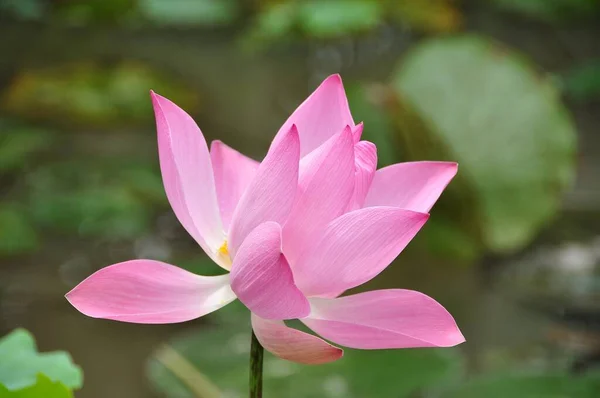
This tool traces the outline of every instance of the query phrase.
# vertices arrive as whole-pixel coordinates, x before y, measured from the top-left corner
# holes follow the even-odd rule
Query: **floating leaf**
[[[511,375],[480,378],[468,382],[442,395],[442,398],[516,398],[532,398],[553,397],[560,398],[564,397],[591,398],[596,397],[600,387],[600,374],[594,374],[583,376],[560,374],[553,375]]]
[[[280,397],[289,396],[291,390],[295,398],[330,397],[360,398],[407,397],[427,387],[442,384],[456,377],[461,371],[462,362],[457,350],[402,350],[358,351],[347,349],[343,359],[330,364],[315,366],[308,366],[282,360],[265,352],[264,375],[264,396]],[[240,324],[239,320],[241,316],[250,317],[246,310],[242,315],[237,308],[232,308],[238,321],[229,325],[221,324],[214,328],[195,331],[174,340],[172,346],[158,350],[149,364],[149,377],[167,397],[182,398],[200,396],[212,397],[215,389],[228,396],[244,396],[247,390],[250,331],[248,324]],[[196,389],[189,381],[202,379],[202,391]],[[230,306],[220,312],[228,312]]]
[[[0,204],[0,255],[12,255],[24,253],[32,251],[37,248],[39,243],[37,234],[29,219],[21,207],[10,204]]]
[[[42,374],[38,374],[36,383],[28,387],[14,391],[9,390],[0,383],[0,398],[72,398],[73,395],[70,389],[60,382],[53,382],[48,378]]]
[[[82,384],[82,373],[80,368],[73,363],[69,354],[65,352],[38,353],[33,336],[27,331],[23,329],[17,329],[0,340],[0,384],[10,391],[18,390],[35,385],[38,381],[38,374],[44,374],[50,381],[59,382],[70,388],[79,389]]]
[[[407,106],[392,110],[399,119],[408,114],[401,109],[408,109],[421,119],[422,127],[416,133],[406,129],[403,136],[407,145],[408,159],[440,158],[457,160],[460,165],[459,174],[469,182],[477,201],[477,207],[467,209],[480,226],[485,246],[494,251],[513,251],[530,242],[537,232],[558,210],[562,193],[573,181],[576,136],[573,124],[550,81],[542,78],[518,56],[483,39],[468,36],[430,40],[420,45],[405,59],[394,80],[398,102]]]

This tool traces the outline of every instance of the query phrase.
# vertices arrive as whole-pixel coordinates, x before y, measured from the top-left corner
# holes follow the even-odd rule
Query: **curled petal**
[[[151,96],[154,108],[157,128],[159,156],[163,182],[168,199],[178,219],[191,236],[199,243],[209,256],[214,257],[215,250],[222,245],[224,238],[224,233],[221,222],[210,155],[203,134],[190,116],[171,101],[151,91]]]
[[[362,284],[373,278],[389,265],[408,244],[428,219],[428,214],[390,207],[374,207],[361,209],[344,214],[329,224],[318,241],[305,251],[294,266],[294,277],[299,288],[308,296],[316,296],[331,295]]]
[[[199,276],[172,265],[152,260],[133,260],[112,265],[99,270],[83,281],[67,294],[66,298],[74,307],[87,316],[134,323],[159,324],[182,322],[197,318],[216,310],[236,299],[229,285],[229,275],[209,277]]]
[[[233,213],[242,195],[253,178],[260,163],[250,158],[249,158],[219,141],[212,141],[210,152],[215,179],[216,188],[224,230],[228,231],[230,221]]]
[[[301,320],[310,328],[325,338],[343,346],[362,349],[411,348],[418,347],[449,347],[457,345],[465,341],[452,316],[435,300],[419,292],[399,289],[373,291],[335,299],[310,298],[312,309],[310,317]]]
[[[359,142],[363,132],[363,128],[364,128],[363,122],[360,122],[359,124],[355,126],[352,132],[354,143],[355,141],[355,144]]]
[[[366,141],[360,141],[354,146],[355,160],[355,174],[354,195],[353,199],[350,203],[350,210],[354,210],[363,207],[364,202],[377,168],[377,148],[373,143]]]
[[[286,220],[293,205],[298,182],[299,156],[300,143],[296,126],[292,126],[279,142],[274,142],[266,156],[259,166],[253,179],[242,196],[234,213],[230,224],[229,243],[229,250],[233,257],[239,247],[250,232],[260,224],[268,221],[272,221],[282,224]]]
[[[452,162],[439,162],[423,161],[421,162],[409,162],[396,164],[377,170],[374,177],[365,201],[365,207],[380,206],[392,206],[422,212],[428,212],[438,199],[445,188],[457,173],[458,165]]]
[[[307,299],[295,285],[290,267],[285,257],[281,251],[281,228],[276,222],[267,222],[260,225],[251,232],[240,247],[232,265],[231,276],[231,287],[239,299],[254,313],[264,318],[271,319],[293,319],[307,316],[310,312],[310,306]]]
[[[283,359],[305,364],[317,365],[335,361],[339,359],[343,356],[343,350],[337,347],[331,345],[320,338],[286,326],[284,322],[280,321],[265,320],[252,313],[252,327],[261,345],[276,356]]]
[[[314,239],[316,233],[321,231],[328,223],[344,213],[352,197],[354,188],[354,146],[350,129],[348,125],[342,132],[335,135],[314,151],[302,159],[300,166],[300,171],[296,201],[283,230],[284,253],[292,266],[308,242]]]
[[[304,156],[318,147],[335,134],[340,133],[348,124],[353,130],[355,125],[351,115],[341,78],[337,73],[328,77],[321,84],[293,113],[283,125],[275,137],[274,142],[278,142],[286,133],[292,125],[296,125],[300,134],[301,156]]]

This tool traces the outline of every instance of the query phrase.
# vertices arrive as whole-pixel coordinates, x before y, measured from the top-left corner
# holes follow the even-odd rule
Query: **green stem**
[[[262,398],[262,391],[263,357],[264,350],[253,331],[252,332],[251,342],[250,361],[249,393],[249,398]]]

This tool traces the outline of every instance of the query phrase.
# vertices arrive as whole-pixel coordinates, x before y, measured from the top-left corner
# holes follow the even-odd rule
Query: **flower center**
[[[226,239],[223,244],[217,250],[216,255],[219,260],[221,265],[228,270],[231,269],[231,265],[232,263],[228,249],[228,243]]]

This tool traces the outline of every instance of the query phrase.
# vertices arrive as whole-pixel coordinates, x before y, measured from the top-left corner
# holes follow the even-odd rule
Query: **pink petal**
[[[191,117],[184,111],[166,98],[151,92],[151,96],[154,107],[158,136],[158,141],[160,164],[165,190],[170,203],[178,219],[191,236],[197,241],[210,256],[214,258],[214,251],[221,246],[224,240],[224,233],[221,222],[211,161],[206,143],[201,131]]]
[[[267,221],[274,221],[282,225],[287,218],[293,206],[298,182],[299,156],[300,143],[296,127],[292,126],[279,142],[274,142],[259,167],[254,178],[248,186],[241,198],[234,212],[230,226],[228,250],[234,258],[237,249],[249,233],[260,224]]]
[[[350,129],[346,127],[343,131],[330,138],[327,142],[301,160],[297,195],[295,204],[283,230],[284,253],[292,266],[308,242],[314,239],[316,233],[321,231],[329,222],[344,213],[352,197],[354,188],[354,146]]]
[[[428,212],[457,172],[458,164],[450,162],[434,162],[424,161],[422,162],[410,162],[395,164],[381,169],[376,172],[365,202],[365,207],[378,206],[392,206],[422,212]]]
[[[307,299],[295,285],[292,273],[288,263],[281,250],[281,227],[276,222],[267,222],[260,225],[251,232],[240,247],[232,265],[231,276],[231,287],[239,299],[254,313],[264,318],[271,319],[293,319],[307,316],[310,312],[310,306]]]
[[[428,214],[390,207],[371,207],[344,214],[329,224],[317,244],[305,251],[294,266],[294,276],[298,287],[308,296],[330,295],[362,284],[373,278],[389,265],[408,244],[428,219]]]
[[[308,154],[334,135],[340,132],[349,124],[353,129],[355,125],[350,112],[341,78],[338,74],[327,77],[321,84],[294,112],[283,125],[275,137],[274,142],[278,142],[285,133],[295,124],[300,134],[301,156]]]
[[[254,176],[259,165],[259,162],[249,158],[219,141],[212,141],[210,153],[215,177],[216,188],[220,209],[221,217],[225,231],[228,230],[229,224],[234,211],[242,195]]]
[[[355,179],[353,200],[350,203],[350,210],[362,208],[377,168],[377,148],[373,143],[366,141],[360,141],[354,146],[355,160]]]
[[[420,347],[449,347],[457,345],[465,341],[453,318],[448,311],[433,299],[416,291],[396,289],[374,291],[333,299],[311,298],[312,311],[311,316],[302,320],[306,325],[325,338],[341,345],[353,348],[364,349],[411,348]]]
[[[360,122],[359,124],[355,126],[352,132],[353,136],[354,142],[357,143],[359,142],[362,135],[363,129],[363,122]]]
[[[135,323],[158,324],[182,322],[197,318],[214,311],[233,301],[235,297],[229,286],[229,275],[209,277],[199,276],[169,264],[151,260],[133,260],[112,265],[99,270],[83,281],[65,296],[73,306],[87,316]]]
[[[252,326],[255,334],[262,346],[276,356],[283,359],[305,364],[317,365],[335,361],[339,359],[343,356],[343,350],[332,345],[317,337],[292,328],[287,327],[284,322],[280,321],[265,320],[252,313]]]

